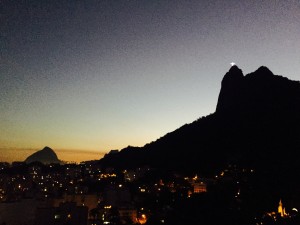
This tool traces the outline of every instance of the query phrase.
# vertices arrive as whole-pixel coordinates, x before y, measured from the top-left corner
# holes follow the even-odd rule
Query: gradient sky
[[[61,159],[78,161],[99,158],[111,149],[120,149],[129,145],[142,146],[187,123],[214,112],[223,77],[230,67],[230,62],[235,61],[245,74],[255,71],[261,65],[267,66],[273,73],[283,75],[294,80],[300,80],[300,0],[258,0],[254,1],[232,0],[96,0],[85,1],[67,0],[35,0],[21,1],[1,0],[0,5],[0,125],[0,161],[25,160],[24,150],[33,152],[47,146],[55,150]],[[65,155],[69,151],[70,158]],[[78,154],[86,154],[85,158]]]

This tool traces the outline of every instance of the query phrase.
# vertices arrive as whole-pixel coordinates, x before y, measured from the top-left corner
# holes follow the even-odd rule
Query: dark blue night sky
[[[247,74],[262,65],[269,67],[276,74],[281,74],[295,80],[300,80],[300,28],[300,3],[296,0],[255,1],[221,0],[204,1],[200,0],[116,0],[66,1],[62,0],[36,1],[5,1],[0,2],[1,13],[0,40],[1,53],[0,57],[0,147],[1,151],[0,160],[13,160],[22,158],[21,149],[40,149],[47,144],[57,151],[68,150],[107,152],[111,149],[119,149],[129,145],[142,146],[183,125],[215,111],[216,104],[223,75],[229,70],[232,60]],[[13,149],[14,155],[7,153]]]

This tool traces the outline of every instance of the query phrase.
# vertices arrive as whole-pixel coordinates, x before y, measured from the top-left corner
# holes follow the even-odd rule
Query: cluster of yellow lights
[[[277,213],[275,212],[269,212],[265,214],[273,218],[274,221],[278,220],[277,219],[277,217],[278,215],[283,218],[287,218],[291,216],[287,213],[286,212],[284,207],[283,206],[281,199],[280,199],[278,207],[278,209]],[[296,208],[292,208],[292,212],[293,211],[298,213],[298,210]]]
[[[117,175],[113,173],[114,174],[100,174],[100,178],[104,178],[105,180],[105,178],[116,177]]]
[[[190,181],[188,180],[194,180],[195,181],[199,179],[198,175],[197,174],[193,177],[184,177],[184,180]]]

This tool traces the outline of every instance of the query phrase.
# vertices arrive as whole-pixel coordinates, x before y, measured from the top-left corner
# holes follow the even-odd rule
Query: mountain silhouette
[[[38,151],[34,153],[28,157],[26,158],[25,162],[28,164],[34,162],[40,162],[44,164],[58,163],[62,163],[61,162],[58,158],[55,152],[50,148],[46,146],[41,150]]]
[[[103,167],[130,168],[146,165],[156,168],[188,172],[194,171],[205,176],[213,176],[229,164],[237,164],[243,167],[250,167],[259,171],[284,177],[295,175],[295,171],[300,172],[298,153],[300,149],[300,83],[278,75],[274,75],[267,67],[262,66],[252,73],[245,75],[237,66],[233,66],[224,76],[218,101],[216,111],[189,124],[184,125],[178,129],[165,135],[157,140],[142,147],[134,147],[128,146],[116,154],[108,154],[99,161]]]
[[[224,76],[217,106],[217,112],[239,113],[248,112],[252,113],[254,112],[260,113],[273,111],[282,111],[282,110],[291,112],[299,110],[299,82],[295,81],[291,81],[286,78],[279,76],[275,76],[268,68],[263,66],[254,72],[244,76],[241,70],[237,66],[233,66],[225,76]]]

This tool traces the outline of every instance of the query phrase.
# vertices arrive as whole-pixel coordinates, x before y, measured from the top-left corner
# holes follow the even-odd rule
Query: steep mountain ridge
[[[300,148],[300,83],[274,74],[266,67],[261,67],[254,72],[244,76],[242,71],[237,66],[233,66],[224,76],[216,110],[213,114],[207,116],[185,125],[176,130],[141,148],[129,147],[122,150],[117,154],[108,155],[99,161],[104,166],[110,166],[124,168],[137,167],[145,164],[158,168],[185,171],[199,171],[199,174],[212,175],[216,173],[230,162],[252,167],[266,169],[271,171],[280,168],[284,169],[284,164],[296,165],[298,161],[296,156]]]
[[[249,111],[251,114],[255,109],[259,112],[281,109],[287,110],[292,112],[293,111],[299,110],[300,91],[299,89],[300,83],[297,81],[293,81],[281,76],[275,75],[266,67],[262,66],[254,72],[244,76],[241,70],[237,66],[233,66],[228,73],[224,76],[217,106],[216,112],[222,111],[223,113],[236,111],[245,112]]]

